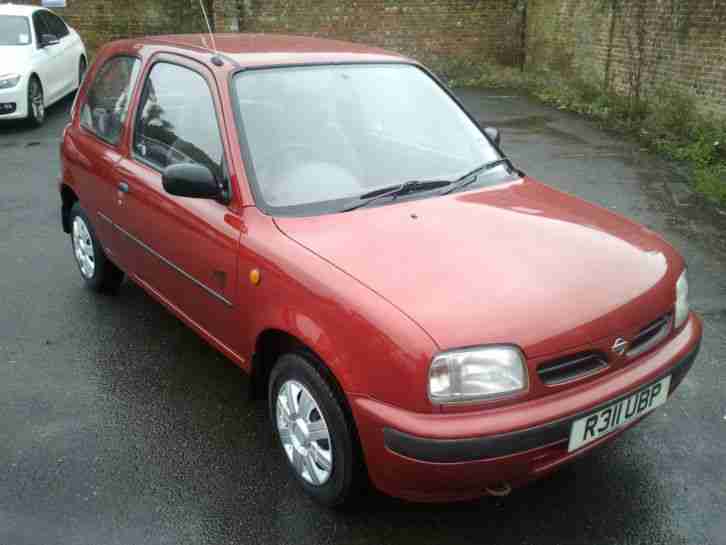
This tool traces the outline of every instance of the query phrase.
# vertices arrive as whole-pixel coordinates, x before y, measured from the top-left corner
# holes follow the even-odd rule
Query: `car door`
[[[230,205],[220,200],[183,198],[167,194],[162,184],[162,173],[167,166],[178,163],[198,163],[208,167],[220,182],[228,184],[225,145],[220,128],[220,103],[216,84],[210,72],[201,64],[168,55],[156,57],[148,71],[136,113],[130,154],[119,162],[117,168],[129,189],[118,202],[118,226],[122,233],[121,250],[125,262],[132,263],[131,272],[139,282],[228,350],[234,353],[239,340],[237,317],[237,260],[241,221]]]
[[[79,120],[69,128],[73,152],[67,154],[73,179],[79,181],[82,204],[88,213],[101,242],[112,259],[121,267],[127,265],[120,262],[117,250],[118,235],[112,225],[117,211],[118,187],[120,180],[115,167],[121,158],[125,141],[122,137],[126,127],[131,95],[138,79],[141,63],[139,59],[129,56],[116,56],[108,59],[96,70],[85,94],[79,101]]]
[[[61,95],[63,87],[63,68],[60,62],[60,57],[61,49],[60,44],[42,47],[42,35],[54,34],[48,23],[50,21],[46,16],[47,11],[41,10],[34,13],[32,17],[35,35],[37,51],[35,57],[37,60],[35,67],[39,74],[43,87],[45,102],[47,105],[58,99]]]
[[[78,61],[74,38],[70,33],[67,26],[60,17],[49,11],[42,13],[47,25],[50,29],[52,34],[59,39],[58,52],[56,59],[60,73],[59,94],[63,96],[69,93],[75,88],[76,84],[78,69]]]

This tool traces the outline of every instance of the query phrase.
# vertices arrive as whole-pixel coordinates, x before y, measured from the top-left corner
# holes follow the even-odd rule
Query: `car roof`
[[[143,45],[169,46],[179,49],[207,54],[216,50],[219,54],[232,60],[241,67],[268,66],[298,64],[316,64],[338,62],[399,62],[408,60],[399,54],[361,44],[313,37],[272,34],[199,34],[155,36],[132,41],[136,46]]]
[[[0,15],[31,16],[34,12],[44,10],[46,9],[40,6],[28,5],[23,5],[8,3],[2,3],[0,6]]]

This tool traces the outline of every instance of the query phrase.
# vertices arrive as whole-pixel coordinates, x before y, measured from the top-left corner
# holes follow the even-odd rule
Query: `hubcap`
[[[326,421],[317,403],[307,388],[297,381],[291,380],[284,383],[278,393],[276,403],[276,423],[279,436],[286,454],[294,469],[307,483],[317,486],[323,485],[330,477],[333,466],[332,445]]]
[[[73,239],[74,253],[82,274],[85,278],[89,279],[93,277],[95,270],[95,257],[92,240],[88,229],[85,223],[81,217],[75,216],[73,223]]]

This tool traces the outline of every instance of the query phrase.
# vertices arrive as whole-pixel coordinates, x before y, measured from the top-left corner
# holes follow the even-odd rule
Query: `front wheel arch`
[[[309,356],[315,363],[317,368],[328,380],[342,399],[347,405],[347,400],[340,382],[335,374],[314,349],[310,347],[302,340],[290,333],[280,329],[269,328],[264,330],[257,336],[251,370],[252,394],[254,399],[264,399],[267,395],[267,385],[271,370],[281,355],[290,352],[300,353]]]
[[[360,445],[357,429],[350,404],[342,386],[335,374],[319,355],[302,341],[293,335],[285,331],[277,329],[266,329],[258,335],[252,360],[250,387],[250,398],[257,400],[268,399],[269,378],[273,368],[281,356],[287,353],[297,353],[307,358],[331,387],[343,410],[353,427],[357,449]]]

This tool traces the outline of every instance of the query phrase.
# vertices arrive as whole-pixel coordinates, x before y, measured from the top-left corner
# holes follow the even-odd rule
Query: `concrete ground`
[[[67,236],[61,233],[55,180],[58,174],[58,140],[71,103],[67,100],[51,109],[46,127],[34,131],[21,124],[0,125],[0,538],[0,545],[115,544],[351,543],[356,544],[620,544],[726,544],[726,368],[722,359],[726,349],[726,218],[694,197],[669,165],[580,119],[505,93],[460,92],[462,99],[480,119],[502,128],[504,148],[521,168],[539,179],[613,209],[661,232],[686,255],[690,268],[692,306],[705,318],[705,342],[694,368],[670,402],[640,426],[550,478],[504,498],[449,505],[415,505],[373,495],[357,512],[343,514],[320,508],[297,490],[272,442],[263,405],[245,400],[246,378],[137,287],[126,283],[119,297],[100,297],[82,288]]]

